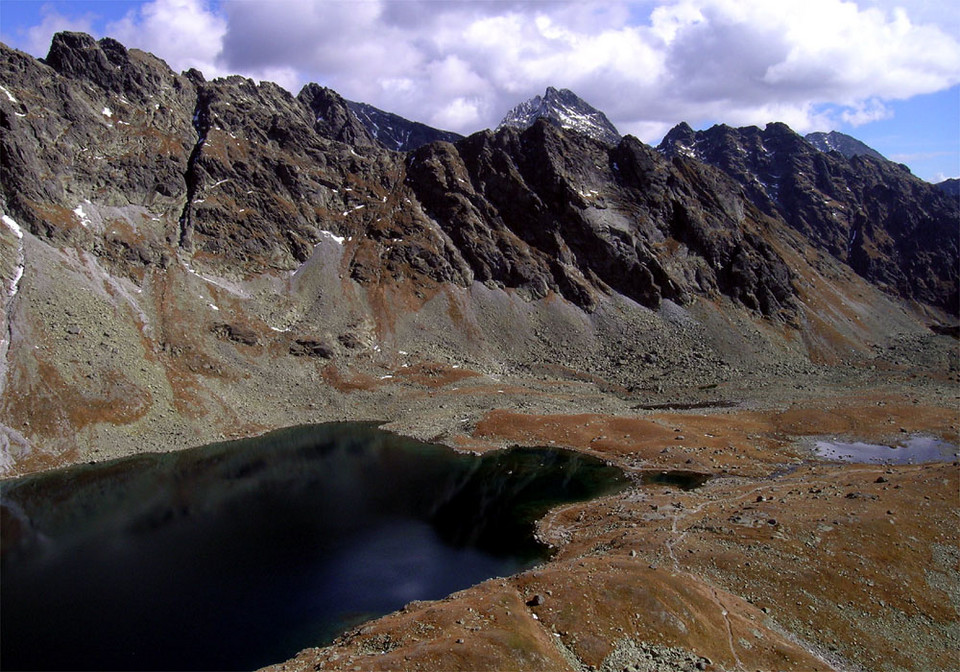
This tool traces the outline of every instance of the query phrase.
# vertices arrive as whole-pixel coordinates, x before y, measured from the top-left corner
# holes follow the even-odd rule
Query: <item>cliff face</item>
[[[629,137],[606,143],[540,118],[524,129],[506,127],[401,153],[385,148],[336,92],[311,84],[294,97],[278,86],[237,77],[206,81],[200,72],[173,73],[160,59],[109,40],[63,32],[42,61],[0,45],[2,178],[0,269],[3,279],[4,424],[9,455],[41,445],[57,456],[128,436],[130,427],[164,446],[172,435],[193,442],[222,426],[265,427],[301,420],[285,413],[299,386],[308,386],[318,418],[339,417],[343,390],[383,387],[404,351],[425,361],[468,361],[478,369],[513,370],[558,366],[623,390],[660,389],[667,374],[680,386],[709,386],[743,371],[788,371],[808,361],[848,360],[903,329],[924,332],[917,316],[937,322],[956,312],[957,205],[892,163],[820,153],[787,128],[674,130],[658,152]],[[240,382],[266,379],[279,396],[271,407]],[[917,301],[914,314],[899,299]],[[757,319],[766,335],[755,338]]]
[[[552,290],[588,311],[603,293],[617,292],[649,308],[658,308],[664,298],[683,303],[695,295],[708,296],[723,294],[768,316],[790,317],[794,307],[789,268],[763,239],[775,224],[740,196],[736,185],[705,166],[674,166],[631,137],[611,147],[578,134],[564,133],[542,119],[525,131],[510,129],[476,134],[456,145],[430,145],[409,157],[408,182],[427,211],[452,238],[480,281],[522,289],[537,298]]]

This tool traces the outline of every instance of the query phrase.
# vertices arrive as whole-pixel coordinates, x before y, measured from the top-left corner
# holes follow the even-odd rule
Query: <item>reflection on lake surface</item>
[[[854,442],[849,443],[820,441],[816,442],[816,452],[820,457],[847,462],[890,464],[915,464],[931,462],[953,461],[957,456],[957,446],[933,437],[918,436],[910,439],[900,446],[894,446]]]
[[[250,669],[289,658],[302,648],[323,644],[354,623],[391,611],[414,599],[435,599],[491,577],[511,574],[545,558],[546,550],[532,538],[532,524],[552,504],[610,493],[627,484],[622,472],[588,456],[559,450],[517,449],[473,457],[380,431],[370,424],[340,423],[282,430],[263,437],[168,454],[143,456],[18,479],[0,484],[2,548],[2,657],[4,669]]]

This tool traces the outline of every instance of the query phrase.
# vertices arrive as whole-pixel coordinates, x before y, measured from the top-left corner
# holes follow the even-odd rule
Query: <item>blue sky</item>
[[[619,129],[654,145],[680,120],[700,129],[719,122],[735,126],[783,121],[799,132],[835,130],[851,134],[931,182],[960,174],[960,8],[941,0],[657,0],[591,2],[564,0],[457,2],[450,0],[213,0],[85,1],[0,0],[0,36],[6,44],[43,57],[55,30],[80,30],[158,54],[177,71],[196,66],[209,78],[233,73],[274,81],[296,93],[305,82],[315,81],[344,95],[435,126],[466,133],[493,126],[515,104],[553,86],[570,88],[607,114]]]

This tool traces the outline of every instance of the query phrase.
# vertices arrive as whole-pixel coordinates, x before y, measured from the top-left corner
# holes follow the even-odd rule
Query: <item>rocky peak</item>
[[[322,136],[348,144],[368,147],[378,144],[367,128],[351,111],[348,102],[333,90],[310,82],[298,93],[297,99],[311,110],[314,116],[314,128]]]
[[[696,133],[687,122],[680,122],[667,133],[661,141],[658,149],[665,155],[670,156],[679,155],[691,157],[696,157],[694,146],[697,138]]]
[[[106,88],[115,81],[115,66],[95,39],[88,34],[75,32],[61,32],[54,35],[45,62],[66,77],[90,79]],[[109,51],[116,59],[119,54],[112,47]]]
[[[805,139],[816,148],[823,152],[837,151],[848,159],[857,156],[866,155],[881,160],[887,159],[880,153],[854,137],[834,131],[828,133],[816,132],[805,135]]]
[[[558,127],[577,132],[609,145],[615,145],[620,141],[621,137],[618,131],[602,112],[592,107],[570,90],[548,87],[543,96],[537,96],[520,104],[511,110],[499,124],[498,129],[509,127],[524,129],[530,127],[536,120],[541,118]]]
[[[109,37],[96,40],[88,34],[73,32],[61,32],[54,35],[49,52],[44,62],[62,75],[72,79],[81,79],[94,83],[103,90],[122,95],[138,103],[144,102],[159,88],[163,88],[174,73],[164,61],[151,54],[134,49],[128,49],[119,42]]]
[[[381,110],[366,103],[346,101],[350,110],[381,146],[394,151],[411,151],[435,141],[456,142],[464,137],[459,134],[434,128],[422,123],[409,120],[395,114]]]

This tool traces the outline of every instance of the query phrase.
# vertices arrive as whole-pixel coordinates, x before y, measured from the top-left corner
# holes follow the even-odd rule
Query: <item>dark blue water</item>
[[[414,599],[435,599],[491,577],[511,574],[546,558],[546,551],[532,536],[533,522],[555,503],[607,494],[627,484],[622,472],[588,456],[557,450],[517,449],[476,457],[384,433],[371,425],[351,423],[294,428],[250,440],[74,468],[1,483],[0,663],[4,669],[139,670],[251,669],[287,659],[304,647],[322,645],[353,624],[394,610]]]

